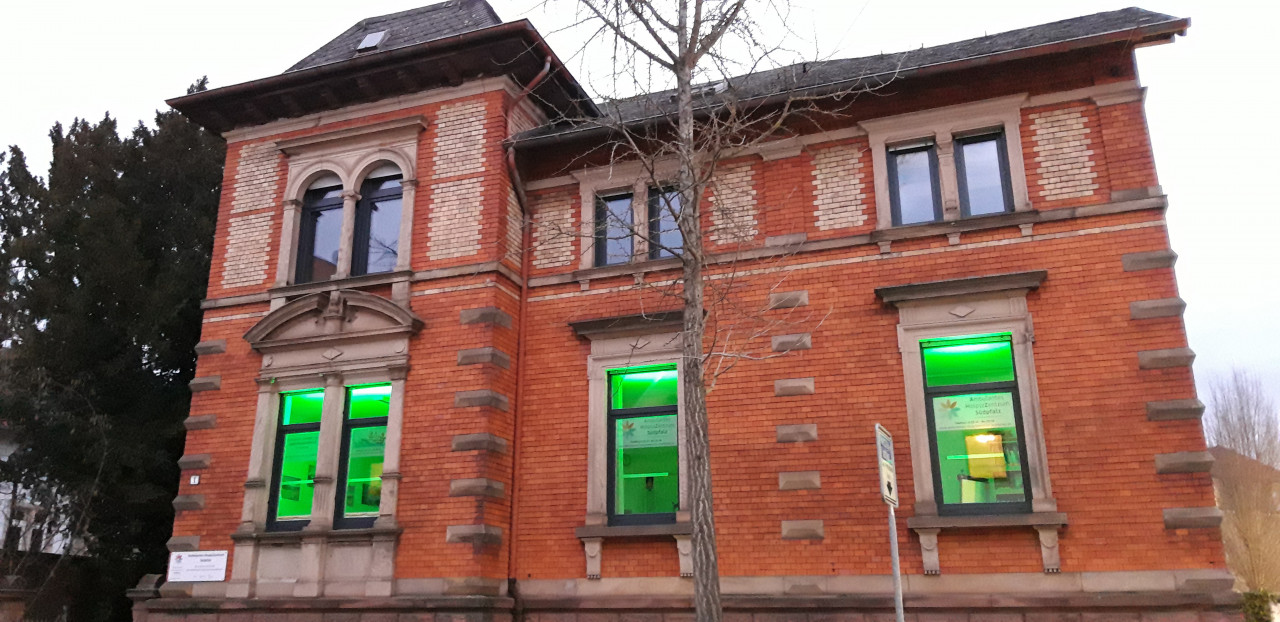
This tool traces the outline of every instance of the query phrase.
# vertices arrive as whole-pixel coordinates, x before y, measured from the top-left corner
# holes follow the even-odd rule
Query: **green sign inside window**
[[[679,510],[677,416],[667,415],[619,419],[615,420],[616,477],[614,510],[616,514],[643,514],[670,513]]]
[[[344,511],[344,517],[377,516],[379,509],[385,451],[386,426],[366,426],[351,430],[348,452],[347,477]]]
[[[280,520],[310,519],[313,498],[319,431],[286,433],[281,460],[281,474],[278,495],[276,518]]]
[[[323,388],[305,391],[282,394],[283,405],[282,425],[288,425],[319,423],[322,415],[324,396]]]

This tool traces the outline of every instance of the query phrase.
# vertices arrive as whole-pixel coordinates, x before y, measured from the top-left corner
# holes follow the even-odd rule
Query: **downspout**
[[[523,605],[516,591],[515,563],[516,559],[518,507],[520,496],[520,464],[518,448],[522,430],[527,342],[526,334],[527,328],[528,285],[531,266],[532,220],[523,186],[516,164],[513,144],[507,142],[505,146],[508,174],[525,222],[522,228],[519,316],[517,332],[517,373],[515,395],[515,415],[510,450],[512,462],[511,513],[508,547],[508,596],[513,599],[513,617],[516,622],[523,620]],[[544,67],[526,86],[507,110],[512,112],[551,73],[552,57],[548,55]]]

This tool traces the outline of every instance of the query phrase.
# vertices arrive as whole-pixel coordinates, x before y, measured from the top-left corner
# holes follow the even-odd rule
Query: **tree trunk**
[[[681,1],[679,13],[681,39],[678,43],[684,57],[676,67],[678,106],[678,125],[679,187],[683,196],[678,222],[683,238],[683,330],[682,335],[683,391],[689,459],[690,510],[692,522],[692,545],[695,613],[698,622],[720,622],[722,616],[710,464],[709,437],[703,350],[706,324],[703,281],[704,257],[700,202],[703,187],[697,169],[692,93],[692,78],[695,61],[691,52],[696,42],[688,37],[688,2]]]

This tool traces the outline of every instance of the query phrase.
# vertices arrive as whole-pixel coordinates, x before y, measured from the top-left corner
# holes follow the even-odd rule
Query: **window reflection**
[[[595,219],[596,223],[595,242],[595,266],[615,265],[629,262],[633,255],[632,226],[632,193],[598,197],[596,202]]]
[[[938,198],[934,146],[930,146],[891,151],[891,197],[893,208],[894,225],[906,225],[936,221],[941,219]]]
[[[960,178],[962,207],[966,216],[994,214],[1009,211],[1010,206],[1005,159],[1002,152],[1002,135],[996,134],[963,140],[959,143],[958,156],[961,173]]]

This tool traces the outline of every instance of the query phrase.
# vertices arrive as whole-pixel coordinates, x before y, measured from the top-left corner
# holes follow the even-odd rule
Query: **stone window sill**
[[[994,515],[959,516],[915,516],[908,518],[907,524],[910,529],[951,529],[978,528],[1064,526],[1068,523],[1066,514],[1058,512],[1039,512],[1037,513]]]
[[[413,271],[405,270],[355,276],[343,278],[287,285],[272,288],[267,291],[271,297],[290,297],[300,295],[327,291],[384,285],[412,280]]]
[[[305,540],[315,538],[321,538],[329,542],[352,541],[368,541],[393,538],[399,535],[403,530],[398,525],[389,527],[376,527],[361,529],[333,529],[309,531],[305,529],[298,531],[268,531],[238,532],[231,534],[231,539],[236,542],[247,541],[254,541],[268,543],[300,543]]]
[[[592,538],[615,538],[690,535],[692,531],[692,524],[687,522],[678,522],[665,524],[643,525],[600,526],[585,526],[576,528],[575,534],[579,539]]]

